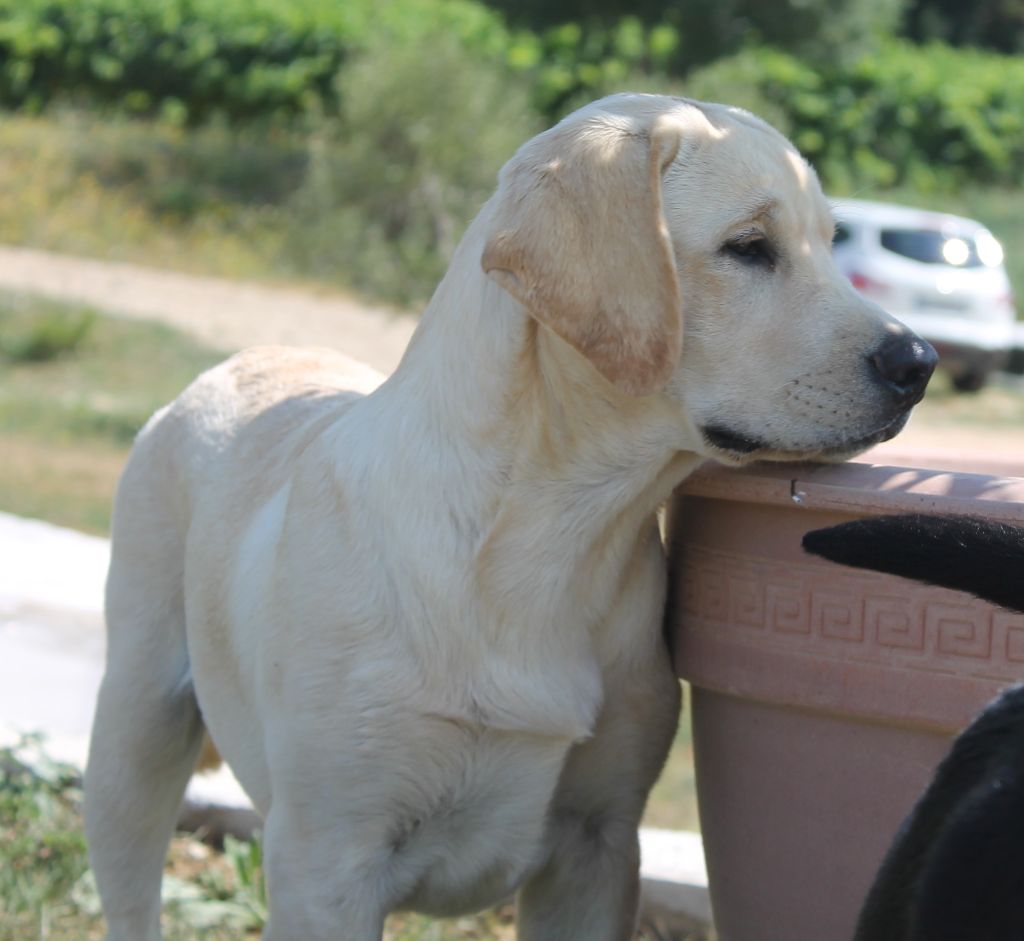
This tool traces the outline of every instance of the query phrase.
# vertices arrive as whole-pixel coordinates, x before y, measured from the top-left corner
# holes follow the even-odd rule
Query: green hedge
[[[690,76],[684,86],[688,95],[739,104],[761,114],[788,134],[833,189],[905,185],[927,192],[969,184],[1021,185],[1024,181],[1024,58],[957,49],[938,44],[922,47],[892,41],[850,65],[815,70],[788,55],[770,50],[752,50],[719,62]]]
[[[336,109],[336,76],[346,58],[383,34],[401,41],[442,29],[486,55],[504,57],[512,41],[499,16],[469,0],[405,0],[379,3],[374,0],[0,0],[0,105],[41,109],[56,100],[76,99],[112,105],[123,110],[196,122],[216,113],[234,120],[292,117],[311,111]]]
[[[0,106],[39,110],[57,101],[70,99],[195,123],[217,114],[234,121],[291,118],[308,113],[337,113],[344,90],[333,81],[348,58],[388,41],[399,47],[418,40],[428,52],[432,38],[443,33],[464,46],[469,54],[520,73],[539,112],[550,118],[582,95],[639,71],[664,75],[679,43],[676,30],[666,25],[648,27],[632,16],[607,26],[566,24],[538,33],[508,30],[501,16],[473,0],[113,0],[0,0]]]
[[[678,52],[680,35],[674,27],[667,25],[645,26],[637,17],[625,17],[610,25],[567,23],[549,28],[536,36],[521,32],[509,53],[509,64],[528,71],[533,101],[538,111],[551,121],[576,105],[599,96],[609,89],[634,84],[642,77],[645,82],[668,82],[672,63]]]
[[[475,65],[508,83],[511,70],[543,120],[550,121],[578,102],[625,86],[656,90],[672,85],[668,73],[684,38],[672,26],[647,26],[630,16],[605,27],[566,24],[536,34],[509,31],[499,15],[470,0],[0,0],[0,106],[38,109],[68,98],[136,114],[158,114],[192,124],[218,114],[233,123],[345,114],[346,68],[370,54],[387,70],[389,51],[420,47],[425,71],[438,36],[450,38]],[[765,48],[749,50],[688,75],[679,88],[684,94],[746,105],[791,135],[835,190],[866,185],[910,185],[926,191],[971,183],[1019,185],[1024,167],[1024,59],[934,45],[923,47],[892,41],[856,60],[813,67],[786,53]]]

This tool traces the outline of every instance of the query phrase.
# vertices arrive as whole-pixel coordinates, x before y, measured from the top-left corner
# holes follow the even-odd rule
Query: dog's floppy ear
[[[570,118],[524,145],[502,171],[493,223],[482,258],[483,270],[543,323],[585,356],[605,378],[630,395],[648,395],[661,389],[676,369],[682,349],[683,312],[672,244],[662,212],[661,176],[675,157],[684,130],[683,109],[636,114],[616,114],[599,110],[582,118]]]

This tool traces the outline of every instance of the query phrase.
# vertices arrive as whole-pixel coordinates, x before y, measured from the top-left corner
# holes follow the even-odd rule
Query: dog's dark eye
[[[767,239],[762,237],[747,237],[728,242],[724,245],[722,251],[748,265],[757,265],[769,268],[774,267],[775,256]]]

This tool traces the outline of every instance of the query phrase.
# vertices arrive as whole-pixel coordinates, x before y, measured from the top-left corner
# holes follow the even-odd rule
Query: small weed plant
[[[95,324],[97,315],[91,308],[68,309],[58,305],[49,305],[44,302],[37,302],[36,309],[31,316],[7,317],[0,319],[0,354],[11,362],[44,362],[76,352],[87,339]]]
[[[80,795],[78,775],[72,767],[50,760],[40,747],[38,738],[25,737],[11,747],[0,749],[0,925],[0,939],[37,936],[46,937],[54,920],[59,918],[72,889],[87,869],[85,842],[78,821]]]

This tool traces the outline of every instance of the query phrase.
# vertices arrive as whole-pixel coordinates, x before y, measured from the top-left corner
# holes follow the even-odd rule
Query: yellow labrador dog
[[[595,102],[524,145],[501,172],[497,191],[469,228],[397,372],[386,382],[331,351],[270,349],[246,351],[202,376],[142,431],[119,487],[108,589],[109,651],[86,782],[86,825],[112,941],[158,939],[160,870],[184,788],[206,729],[264,817],[271,916],[264,937],[276,941],[378,941],[389,910],[465,913],[519,892],[519,937],[531,941],[625,941],[633,932],[638,890],[637,823],[675,731],[680,697],[660,631],[666,580],[655,509],[703,457],[737,464],[754,459],[840,459],[896,433],[923,392],[936,359],[933,350],[854,291],[830,260],[833,222],[813,172],[783,137],[746,112],[674,98],[626,94]]]

